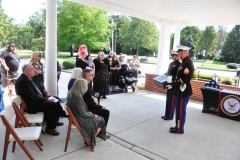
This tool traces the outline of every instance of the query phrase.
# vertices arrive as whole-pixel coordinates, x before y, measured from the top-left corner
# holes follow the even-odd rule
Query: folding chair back
[[[29,158],[30,159],[34,159],[22,141],[30,140],[34,140],[34,141],[42,152],[42,149],[37,139],[39,139],[40,134],[41,130],[41,127],[32,127],[20,128],[16,128],[14,129],[9,122],[9,120],[13,117],[14,113],[14,110],[12,106],[10,106],[1,112],[1,119],[3,123],[6,128],[5,138],[3,156],[3,160],[6,160],[8,147],[10,141],[16,141],[20,146]],[[13,151],[14,153],[14,150]]]
[[[83,136],[82,130],[78,123],[73,114],[68,106],[65,106],[65,109],[68,115],[69,115],[69,119],[68,128],[66,139],[64,152],[65,151],[66,153],[67,149],[68,143],[70,136],[71,128],[77,128],[83,138],[87,145],[90,149],[91,151],[95,151],[94,150],[90,143],[88,139]],[[74,126],[73,124],[74,122]]]
[[[23,112],[27,111],[27,107],[25,102],[21,96],[19,96],[21,100],[22,103],[21,108],[22,113],[25,113]]]
[[[11,103],[15,102],[18,107],[19,105],[19,109],[21,104],[22,104],[22,101],[19,95],[16,96],[18,97],[13,98],[11,101]]]
[[[40,123],[44,123],[43,122],[44,115],[42,113],[30,114],[24,114],[24,111],[27,110],[26,105],[26,104],[22,98],[22,97],[18,95],[18,96],[14,98],[11,102],[12,102],[12,105],[14,102],[19,109],[21,104],[21,109],[22,115],[23,113],[25,117],[30,124],[34,123],[38,126],[40,126]],[[15,124],[15,128],[19,127],[19,117],[16,117]],[[42,129],[42,133],[45,134],[45,133]]]
[[[9,121],[10,121],[14,114],[15,114],[14,110],[12,106],[8,106],[10,107],[6,107],[1,113],[1,115],[5,115],[4,116],[8,122]]]

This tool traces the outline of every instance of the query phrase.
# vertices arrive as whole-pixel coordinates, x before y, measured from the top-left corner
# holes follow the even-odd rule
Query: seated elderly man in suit
[[[109,114],[110,116],[110,111],[108,110],[104,107],[100,105],[98,105],[95,103],[93,97],[92,99],[91,89],[88,85],[88,89],[87,92],[83,95],[83,99],[87,106],[89,111],[93,113],[94,114],[96,114],[104,118],[106,125],[108,124]],[[89,69],[84,69],[82,73],[82,77],[87,80],[88,83],[92,82],[94,75],[93,70]],[[110,136],[111,135],[106,135],[106,138],[109,138]]]
[[[36,85],[36,86],[41,92],[44,98],[45,96],[46,98],[51,96],[53,95],[52,94],[48,92],[49,91],[45,88],[44,84],[38,76],[38,74],[40,71],[39,65],[36,63],[32,63],[31,65],[33,66],[35,74],[34,75],[32,78],[33,83]],[[59,115],[58,117],[57,115],[57,121],[59,118],[59,116],[62,117],[69,117],[66,114],[66,113],[63,109],[60,103],[60,98],[55,96],[52,97],[54,97],[59,100],[58,102],[56,102],[58,106]]]
[[[21,96],[25,102],[27,106],[28,113],[30,114],[34,114],[38,112],[44,112],[46,116],[46,120],[47,124],[45,131],[47,134],[54,135],[59,135],[59,132],[55,130],[56,126],[60,126],[64,124],[62,123],[57,121],[58,108],[57,104],[53,102],[54,101],[44,97],[43,96],[41,92],[32,81],[31,78],[35,75],[33,66],[29,64],[25,64],[22,68],[22,72],[21,76],[17,79],[15,86],[16,94]]]

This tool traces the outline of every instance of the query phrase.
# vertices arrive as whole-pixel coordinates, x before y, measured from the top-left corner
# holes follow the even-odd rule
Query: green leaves
[[[70,44],[75,44],[77,50],[79,45],[84,44],[90,49],[95,50],[102,50],[105,46],[109,39],[110,34],[109,29],[110,24],[109,23],[109,18],[110,17],[106,16],[107,11],[100,9],[70,2],[63,0],[58,6],[58,49],[63,50],[67,49],[72,45]]]
[[[228,35],[227,34],[226,40],[223,46],[221,53],[221,57],[222,57],[224,61],[229,62],[231,62],[240,63],[240,25],[236,25]]]
[[[212,51],[212,50],[216,49],[217,37],[217,33],[214,28],[213,26],[206,26],[205,30],[202,33],[201,37],[199,41],[198,46],[200,50],[206,50],[207,52],[207,53]]]
[[[122,47],[124,52],[129,51],[130,48],[135,49],[138,51],[141,47],[145,49],[153,51],[151,52],[155,52],[157,51],[158,41],[159,32],[158,31],[155,24],[147,21],[132,17],[131,18],[123,17],[119,20],[118,31],[118,42]]]

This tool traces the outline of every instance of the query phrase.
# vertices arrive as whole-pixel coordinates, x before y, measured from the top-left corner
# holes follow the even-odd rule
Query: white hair
[[[88,83],[85,79],[81,78],[79,78],[75,80],[71,89],[68,91],[67,98],[72,98],[73,95],[78,95],[82,97],[87,91],[88,89]]]
[[[74,68],[72,72],[72,74],[70,78],[71,79],[76,79],[80,78],[79,75],[83,76],[82,75],[82,69],[80,68]]]

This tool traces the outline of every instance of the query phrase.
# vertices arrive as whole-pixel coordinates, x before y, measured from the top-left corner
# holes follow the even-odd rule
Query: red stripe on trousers
[[[172,96],[172,101],[171,105],[170,114],[169,118],[172,118],[173,117],[173,113],[174,105],[175,96]]]
[[[184,98],[181,98],[180,101],[180,111],[179,112],[180,116],[179,114],[180,118],[180,124],[179,122],[180,126],[178,129],[178,133],[180,133],[180,131],[182,120],[182,99]]]

